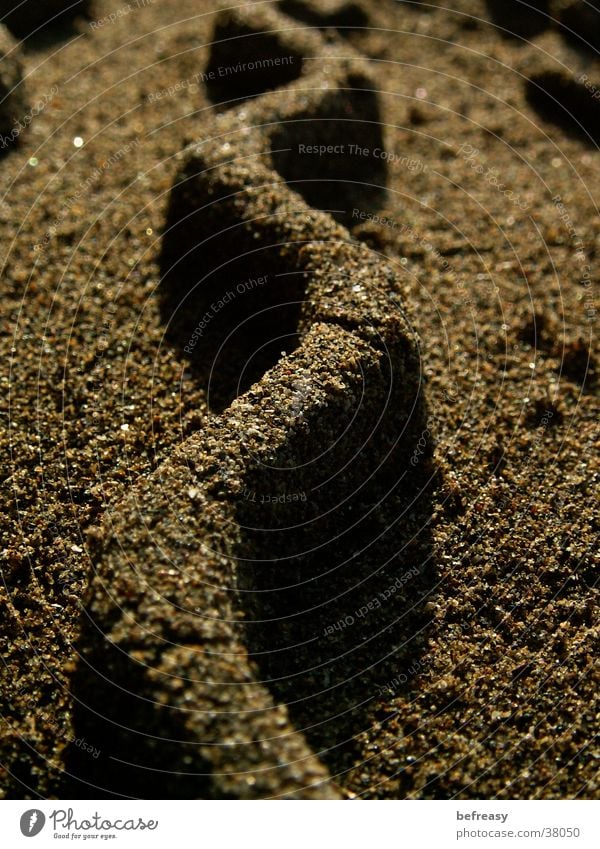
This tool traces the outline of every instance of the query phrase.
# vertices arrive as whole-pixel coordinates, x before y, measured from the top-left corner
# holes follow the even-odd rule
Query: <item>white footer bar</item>
[[[143,847],[241,847],[249,849],[355,849],[420,847],[507,847],[597,849],[600,845],[600,801],[460,801],[312,802],[158,801],[78,801],[5,801],[0,803],[0,845],[9,847],[28,846],[34,847],[57,846],[73,843],[98,846]]]

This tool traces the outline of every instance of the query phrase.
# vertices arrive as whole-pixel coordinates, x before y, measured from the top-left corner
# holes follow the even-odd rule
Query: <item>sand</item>
[[[335,224],[314,217],[310,226],[345,228],[368,247],[373,264],[391,264],[394,301],[420,339],[418,373],[426,407],[415,416],[405,443],[361,496],[320,524],[314,514],[323,507],[300,474],[292,487],[264,474],[220,495],[242,536],[212,525],[202,486],[189,485],[191,445],[219,461],[236,405],[266,404],[263,390],[253,389],[230,407],[249,349],[234,346],[214,375],[185,348],[194,309],[180,308],[180,290],[163,271],[173,246],[165,236],[184,147],[200,141],[212,152],[214,123],[222,91],[206,82],[215,11],[190,0],[176,5],[97,3],[91,16],[40,34],[24,48],[28,102],[45,104],[2,161],[4,403],[1,440],[6,479],[3,530],[1,790],[6,797],[333,795],[348,798],[592,798],[598,793],[595,563],[598,527],[596,272],[598,158],[596,110],[600,65],[589,50],[544,21],[524,21],[525,42],[497,29],[507,25],[483,3],[453,3],[454,12],[408,3],[365,4],[369,30],[353,12],[348,30],[326,34],[335,49],[362,54],[379,92],[384,133],[380,157],[368,157],[375,174],[387,171],[388,195],[339,192]],[[145,610],[141,626],[122,614],[130,587],[114,578],[117,615],[97,597],[115,525],[140,563],[157,570],[156,545],[176,537],[189,515],[183,548],[196,551],[200,531],[242,565],[225,644],[174,617],[172,633],[164,630],[170,605],[188,601],[180,573],[164,576],[162,605],[153,620],[152,597],[129,596],[132,611]],[[126,730],[115,736],[84,709],[87,657],[113,670],[111,655],[90,629],[89,612],[156,670],[154,698],[192,707],[175,744],[151,743]],[[345,420],[339,411],[319,412],[319,384],[326,397],[353,397],[353,329],[319,315],[308,344],[282,358],[265,380],[269,394],[291,388],[289,421],[298,454],[333,439],[323,422]],[[196,743],[216,730],[194,718],[208,679],[211,698],[225,705],[226,679],[242,669],[255,709],[285,729],[252,765],[254,782],[242,781],[227,759],[222,770]],[[102,711],[128,728],[147,725],[159,740],[173,727],[172,708],[142,712],[126,698]],[[241,754],[250,752],[247,717],[236,713],[227,728]],[[160,525],[147,551],[134,530],[147,509]],[[270,351],[240,381],[243,390],[278,358]],[[164,682],[164,637],[173,641],[171,689]],[[234,668],[205,652],[213,639],[216,654],[236,646]],[[364,338],[363,361],[378,373],[376,352]],[[285,383],[315,369],[307,390]],[[359,481],[375,461],[367,450],[358,463]],[[577,126],[545,91],[585,119]],[[361,521],[338,541],[352,508]],[[285,313],[281,332],[294,332],[296,319]],[[323,552],[307,559],[297,553],[323,543]],[[164,518],[186,501],[177,525]],[[276,426],[263,450],[277,450]],[[298,495],[274,509],[271,497]],[[290,769],[271,768],[281,752]],[[281,593],[283,579],[301,590]]]

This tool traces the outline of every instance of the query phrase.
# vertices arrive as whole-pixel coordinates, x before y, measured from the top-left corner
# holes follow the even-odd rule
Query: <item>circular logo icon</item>
[[[23,835],[29,837],[33,837],[39,834],[45,825],[45,815],[40,809],[31,809],[22,814],[20,821],[20,827]]]

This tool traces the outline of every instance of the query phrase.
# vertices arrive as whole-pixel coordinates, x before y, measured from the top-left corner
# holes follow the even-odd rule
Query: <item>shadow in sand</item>
[[[268,506],[264,498],[281,492],[282,474],[269,473],[250,482],[247,501],[239,507],[239,519],[247,524],[239,552],[240,606],[245,615],[248,652],[276,702],[287,704],[291,719],[336,777],[353,766],[357,756],[356,736],[370,727],[385,704],[384,690],[393,682],[407,681],[411,668],[419,667],[426,645],[428,618],[422,608],[436,579],[429,532],[430,490],[427,460],[415,470],[392,460],[368,485],[354,492],[349,475],[344,486],[323,484],[316,475],[312,490],[303,476],[306,502],[276,502],[280,508]],[[63,780],[58,792],[60,798],[213,798],[215,791],[210,782],[211,765],[203,765],[195,744],[188,741],[180,713],[152,701],[144,673],[131,674],[135,667],[88,622],[79,641],[87,646],[72,684],[75,701],[73,740],[67,748]],[[96,693],[110,691],[110,701],[100,702]],[[293,473],[285,475],[287,487],[292,485]],[[348,499],[340,505],[346,487]]]
[[[290,449],[248,483],[237,517],[244,531],[239,555],[238,578],[246,622],[246,640],[251,656],[275,700],[286,704],[294,722],[336,776],[351,766],[356,756],[354,737],[370,725],[382,691],[390,681],[399,679],[422,656],[428,619],[422,608],[436,580],[430,532],[431,498],[435,478],[428,455],[411,464],[416,444],[425,427],[422,403],[398,398],[386,409],[369,408],[367,416],[357,415],[351,427],[342,421],[333,452],[326,443],[317,454],[293,453],[294,465],[290,466]],[[305,425],[318,430],[318,420]]]
[[[320,29],[336,29],[341,35],[345,35],[354,30],[358,30],[369,26],[369,17],[364,9],[357,3],[353,3],[352,0],[332,6],[326,4],[322,7],[315,3],[308,3],[304,0],[279,0],[279,7],[283,13],[304,23]]]
[[[386,698],[381,694],[392,681],[407,681],[409,668],[418,666],[425,649],[428,620],[423,607],[436,580],[429,523],[434,476],[427,447],[422,452],[415,449],[426,427],[418,370],[395,371],[384,359],[365,370],[362,400],[344,407],[333,395],[330,402],[339,409],[334,432],[320,433],[320,410],[302,414],[302,386],[298,384],[297,423],[281,451],[243,477],[244,489],[235,506],[235,519],[242,531],[235,551],[238,598],[245,643],[258,680],[264,681],[276,703],[286,704],[291,718],[335,776],[352,767],[357,755],[355,737],[370,727]],[[73,741],[67,750],[65,779],[59,795],[68,798],[111,797],[178,798],[211,797],[210,768],[198,755],[198,746],[187,739],[182,714],[152,700],[152,672],[136,666],[86,618],[79,646],[85,646],[72,686],[76,703]],[[112,622],[102,621],[103,631],[110,629]],[[111,693],[102,701],[97,693]]]
[[[547,71],[534,76],[526,83],[526,95],[529,102],[539,113],[542,118],[559,126],[570,135],[584,141],[595,149],[600,142],[600,102],[594,98],[593,93],[585,84],[570,76],[559,72]]]
[[[521,0],[487,0],[487,5],[492,22],[497,26],[501,35],[506,38],[519,39],[531,39],[548,29],[551,23],[549,0],[530,0],[530,2],[521,2]]]
[[[278,233],[278,212],[255,228],[233,216],[231,198],[219,199],[217,186],[210,196],[194,196],[185,177],[172,187],[160,262],[161,269],[160,302],[167,340],[177,349],[207,393],[209,406],[214,411],[221,411],[262,376],[280,358],[282,351],[289,353],[298,345],[298,324],[307,281],[289,257]],[[342,98],[315,121],[308,121],[304,115],[273,128],[269,139],[275,180],[281,177],[314,207],[331,212],[339,219],[349,221],[354,205],[363,210],[377,210],[386,196],[386,163],[382,160],[359,156],[315,158],[298,154],[302,141],[335,145],[363,128],[359,122],[356,131],[338,119],[337,110],[346,108],[349,99],[366,120],[365,141],[373,150],[383,146],[378,108],[372,93],[358,90]],[[294,195],[290,192],[290,215],[294,215]],[[318,240],[321,234],[315,231],[313,239]]]
[[[330,7],[325,4],[324,8],[317,4],[303,0],[280,0],[278,4],[282,12],[306,24],[323,29],[337,29],[342,36],[352,32],[369,26],[369,17],[364,9],[359,4],[349,0]]]
[[[184,728],[176,712],[157,704],[149,690],[145,670],[131,663],[89,620],[85,620],[77,645],[85,646],[85,657],[80,654],[76,672],[72,679],[72,693],[74,700],[73,737],[64,754],[64,770],[57,794],[59,798],[85,799],[160,798],[181,799],[210,797],[210,764],[203,765],[196,746],[187,740]],[[107,693],[106,702],[98,698],[98,693]]]
[[[288,84],[302,75],[304,64],[303,56],[281,38],[278,32],[257,32],[252,26],[222,17],[216,23],[209,59],[204,73],[207,96],[217,105],[224,109],[235,107],[241,101]],[[251,72],[245,71],[248,66],[253,67]],[[269,63],[264,63],[265,57],[269,57]]]
[[[289,354],[298,346],[300,319],[308,281],[304,272],[295,265],[277,233],[277,215],[272,220],[273,233],[259,236],[243,221],[231,223],[230,210],[222,215],[215,199],[197,198],[191,210],[175,185],[173,192],[165,230],[161,260],[160,306],[167,340],[187,362],[196,379],[206,390],[209,409],[219,413],[264,375],[280,358],[283,353]],[[316,179],[310,183],[312,196],[318,194],[326,203],[326,193],[335,192],[339,185],[337,180],[321,181]],[[370,185],[360,195],[363,209],[370,207],[363,199],[371,197]],[[282,170],[295,167],[292,162],[282,164]],[[356,191],[353,203],[358,203]]]
[[[28,51],[44,50],[56,44],[70,39],[79,34],[78,21],[85,19],[90,20],[93,16],[92,0],[23,0],[0,0],[0,20],[17,38],[22,39],[24,48]]]
[[[204,235],[183,259],[178,246],[178,228],[194,226],[189,221],[169,225],[168,240],[163,256],[160,296],[167,340],[181,351],[197,380],[206,388],[208,404],[212,411],[220,412],[261,377],[280,358],[282,351],[291,352],[298,345],[298,327],[306,283],[303,274],[288,273],[279,243],[251,247],[246,244],[247,231],[243,223],[227,228],[223,234],[216,225],[214,235]]]

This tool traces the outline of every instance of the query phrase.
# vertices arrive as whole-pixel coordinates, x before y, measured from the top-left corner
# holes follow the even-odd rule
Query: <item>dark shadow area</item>
[[[93,5],[91,0],[0,0],[0,20],[16,37],[23,40],[25,49],[40,50],[69,39],[77,34],[76,22],[78,18],[91,19],[93,15]]]
[[[277,702],[286,702],[292,720],[336,775],[351,767],[355,758],[354,737],[368,727],[385,707],[386,689],[408,679],[426,648],[428,618],[422,608],[436,580],[429,526],[433,480],[429,446],[421,453],[413,453],[425,425],[417,364],[407,361],[398,374],[373,360],[363,370],[365,384],[350,396],[343,388],[330,395],[327,433],[319,431],[319,409],[303,419],[301,401],[297,407],[302,426],[293,429],[284,449],[269,464],[244,477],[245,493],[238,503],[237,520],[244,526],[237,567],[240,605],[246,619],[245,634],[251,659]],[[216,791],[210,780],[210,767],[186,734],[184,713],[148,700],[157,687],[152,673],[105,639],[102,632],[86,616],[78,643],[83,649],[72,683],[75,703],[73,740],[67,750],[59,798],[213,798]],[[112,622],[103,621],[103,632],[110,630]]]
[[[7,143],[6,147],[0,147],[0,162],[8,158],[10,154],[18,150],[19,140],[17,139],[13,142]]]
[[[282,455],[250,481],[238,510],[238,521],[245,530],[239,554],[238,579],[245,616],[248,651],[277,702],[285,703],[296,728],[302,731],[335,776],[351,767],[357,754],[353,738],[373,723],[383,690],[393,681],[398,681],[425,650],[428,617],[422,608],[436,580],[430,531],[431,497],[435,479],[427,450],[414,466],[410,461],[425,424],[418,383],[385,369],[365,374],[364,395],[359,405],[339,415],[336,433],[320,432],[318,418],[304,422],[307,431],[319,434],[318,438]]]
[[[387,173],[386,156],[377,95],[369,90],[369,83],[364,77],[356,76],[349,80],[350,89],[347,94],[348,106],[334,117],[326,114],[280,123],[271,133],[271,151],[274,166],[292,189],[302,195],[309,205],[329,212],[339,221],[348,221],[353,206],[370,211],[378,210],[385,201]]]
[[[598,3],[593,0],[575,0],[562,8],[559,20],[561,25],[560,30],[561,34],[572,41],[577,46],[590,52],[600,50],[600,8]]]
[[[268,131],[274,166],[295,191],[301,194],[311,206],[328,211],[343,221],[345,214],[336,210],[348,207],[359,193],[362,204],[370,209],[379,208],[385,199],[386,158],[378,97],[371,80],[358,72],[348,78],[348,88],[341,91],[320,109],[278,124]],[[205,76],[206,91],[213,101],[225,107],[238,105],[239,101],[285,85],[302,77],[303,58],[300,52],[294,50],[286,33],[256,31],[253,25],[226,17],[218,21]],[[313,4],[295,3],[293,15],[301,8],[315,13]],[[343,4],[344,14],[361,7]],[[236,57],[235,65],[231,60],[232,51]],[[291,91],[288,98],[293,101],[295,94]]]
[[[218,187],[202,177],[200,164],[198,174],[189,173],[189,185],[205,184],[207,193],[194,197],[185,181],[172,187],[161,257],[161,307],[168,340],[182,352],[199,381],[206,387],[210,409],[221,411],[259,379],[282,355],[296,348],[298,323],[307,281],[279,240],[277,219],[252,226],[240,220],[235,201]],[[349,76],[347,89],[336,89],[295,111],[293,119],[272,123],[268,130],[253,130],[261,134],[275,170],[312,206],[329,211],[340,220],[346,220],[356,204],[367,210],[378,208],[385,199],[386,165],[378,100],[369,80],[359,73]],[[219,18],[205,76],[211,98],[236,101],[288,83],[302,74],[302,57],[280,32],[257,32],[254,26],[226,15]],[[232,135],[230,143],[234,161],[236,138]],[[248,175],[248,189],[252,186],[252,174]]]
[[[548,29],[551,23],[550,14],[550,4],[548,0],[499,0],[486,0],[492,23],[498,27],[500,33],[504,38],[527,39],[533,38]]]
[[[572,380],[579,384],[583,392],[593,394],[597,391],[599,370],[588,340],[577,338],[567,341],[558,353],[561,358],[560,369],[562,373]]]
[[[216,202],[209,210],[199,209],[184,219],[170,224],[163,252],[161,293],[161,309],[168,339],[181,350],[195,376],[206,388],[209,405],[213,411],[222,411],[236,397],[244,392],[278,361],[283,351],[290,352],[298,345],[298,326],[306,283],[305,276],[287,265],[281,245],[256,241],[243,223],[234,224],[222,222],[219,206]],[[189,247],[188,235],[198,233],[198,242]]]
[[[250,26],[229,19],[217,21],[209,60],[204,74],[207,93],[211,100],[225,108],[238,105],[240,101],[280,87],[300,77],[303,69],[303,56],[283,41],[278,32],[257,32]]]
[[[526,95],[529,102],[539,113],[542,118],[559,126],[569,134],[582,140],[596,148],[600,140],[600,102],[593,97],[594,86],[590,91],[585,84],[565,74],[547,71],[534,76],[526,83]]]
[[[68,746],[64,756],[65,770],[58,793],[59,798],[89,799],[146,798],[190,799],[211,797],[210,767],[197,751],[198,747],[186,740],[183,722],[173,708],[159,705],[144,696],[151,693],[147,680],[147,671],[107,640],[95,624],[85,619],[78,645],[85,646],[85,657],[80,656],[76,672],[72,680],[72,690],[75,702],[73,739]],[[101,702],[97,693],[104,694]]]
[[[369,24],[369,19],[367,13],[357,2],[324,2],[316,3],[311,0],[281,0],[278,4],[282,12],[306,24],[324,29],[330,28],[338,30],[343,36],[345,31],[366,28]]]
[[[307,279],[296,261],[296,253],[281,244],[281,211],[254,222],[240,221],[239,208],[245,189],[232,196],[230,188],[205,171],[200,161],[191,164],[186,175],[172,188],[162,248],[160,298],[167,339],[187,359],[197,379],[206,387],[210,408],[220,412],[264,374],[284,352],[289,353],[297,345],[297,330]],[[313,206],[336,211],[335,217],[347,221],[355,205],[368,211],[378,207],[385,197],[386,161],[376,153],[383,150],[376,96],[371,92],[353,88],[341,92],[335,91],[302,117],[275,125],[264,146],[272,145],[272,162],[288,184]],[[294,196],[290,191],[290,208],[287,218],[302,214],[294,209]],[[257,180],[269,182],[269,172],[260,172]],[[235,137],[231,136],[231,155],[235,161]],[[351,84],[364,85],[366,80],[356,77]],[[342,153],[321,153],[337,146]],[[301,218],[307,240],[312,234]],[[252,191],[252,174],[248,175],[248,191]],[[350,152],[350,145],[360,149]]]

